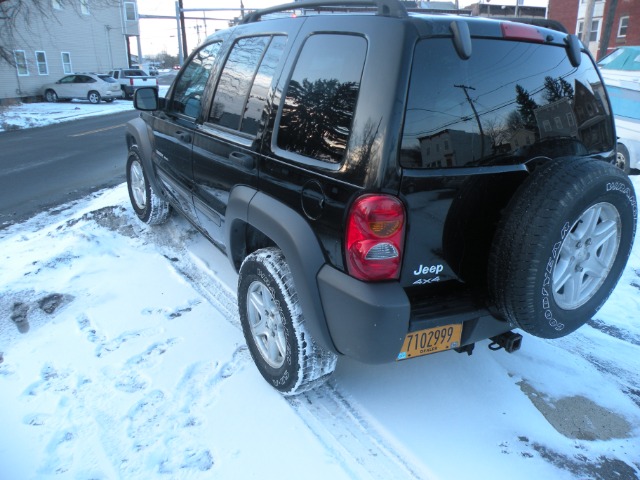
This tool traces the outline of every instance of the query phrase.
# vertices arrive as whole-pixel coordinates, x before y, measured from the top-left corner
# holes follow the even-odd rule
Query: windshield
[[[626,47],[624,48],[619,48],[601,60],[598,64],[601,69],[623,70],[630,71],[640,71],[640,47]]]
[[[415,51],[402,143],[401,160],[403,166],[423,168],[461,167],[475,164],[506,163],[541,155],[552,157],[610,151],[613,147],[613,130],[610,108],[603,85],[592,62],[585,54],[579,67],[572,67],[564,48],[547,45],[499,40],[474,39],[472,57],[463,61],[456,53],[450,38],[420,40]]]

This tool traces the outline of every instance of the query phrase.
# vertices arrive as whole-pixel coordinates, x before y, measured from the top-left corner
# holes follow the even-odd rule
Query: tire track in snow
[[[357,479],[387,480],[393,478],[419,479],[423,478],[375,429],[364,420],[357,410],[338,390],[333,384],[329,383],[297,396],[285,398],[293,409],[326,450],[341,466],[350,477]],[[236,297],[220,279],[203,270],[190,258],[188,253],[182,246],[183,242],[158,244],[154,237],[154,242],[176,271],[182,277],[233,325],[241,331]],[[173,237],[174,232],[163,232]],[[141,235],[148,234],[146,229]]]
[[[359,415],[357,410],[340,394],[334,385],[329,383],[318,388],[287,399],[296,412],[316,437],[353,479],[363,479],[386,480],[395,478],[418,479],[424,478],[399,454]]]

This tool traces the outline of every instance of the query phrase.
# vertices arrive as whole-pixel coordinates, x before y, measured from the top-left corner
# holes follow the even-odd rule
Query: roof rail
[[[261,17],[265,15],[289,10],[312,9],[323,7],[377,7],[376,15],[404,18],[408,16],[404,5],[398,0],[304,0],[295,2],[253,11],[245,16],[239,24],[245,24],[259,21]]]

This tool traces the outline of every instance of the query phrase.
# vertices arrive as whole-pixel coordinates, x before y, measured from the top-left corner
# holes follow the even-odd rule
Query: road
[[[81,198],[96,190],[118,184],[125,180],[126,145],[124,139],[125,123],[138,115],[135,110],[102,116],[89,117],[74,121],[43,127],[0,133],[0,221],[0,229],[24,220],[45,209]]]

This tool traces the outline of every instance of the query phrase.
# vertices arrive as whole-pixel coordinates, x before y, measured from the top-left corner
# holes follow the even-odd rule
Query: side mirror
[[[159,109],[158,89],[150,87],[141,87],[135,91],[134,96],[133,104],[135,109],[143,111],[154,111]]]

